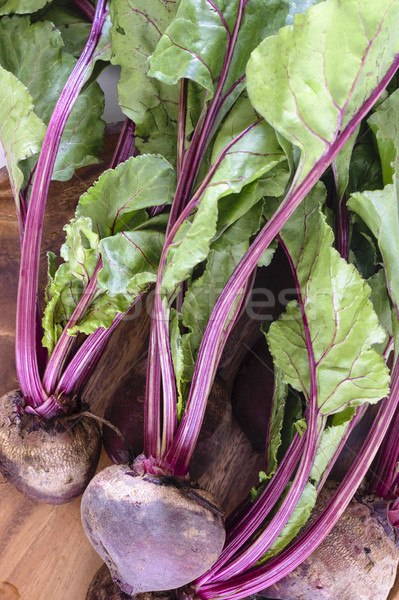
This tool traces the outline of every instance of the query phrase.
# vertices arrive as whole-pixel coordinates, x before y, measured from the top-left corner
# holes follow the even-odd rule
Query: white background
[[[105,97],[105,110],[103,116],[104,119],[107,123],[120,121],[124,120],[124,116],[119,107],[117,99],[117,93],[116,88],[119,77],[119,67],[115,66],[109,66],[99,76],[98,81],[104,91]],[[5,161],[3,149],[0,142],[0,168],[5,165]]]

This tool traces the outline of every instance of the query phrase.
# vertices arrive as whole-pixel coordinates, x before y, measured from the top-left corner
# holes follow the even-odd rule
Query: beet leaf
[[[301,299],[307,319],[307,324],[303,322],[300,309],[293,303],[289,304],[281,319],[271,325],[268,336],[270,348],[277,365],[284,373],[285,381],[309,398],[310,391],[310,378],[306,339],[307,332],[312,342],[315,360],[315,373],[318,384],[318,404],[321,414],[326,415],[337,412],[348,406],[355,406],[365,401],[376,402],[387,394],[389,377],[383,359],[370,347],[375,343],[382,342],[385,338],[369,299],[370,290],[354,268],[346,263],[332,247],[333,233],[326,223],[319,208],[319,203],[323,196],[323,189],[315,187],[280,232],[281,238],[293,264],[300,289]]]
[[[113,54],[112,63],[121,65],[121,77],[118,85],[119,103],[124,113],[136,123],[136,147],[146,153],[159,153],[172,162],[176,161],[177,130],[176,125],[178,117],[179,90],[174,87],[164,85],[147,75],[149,67],[147,60],[154,50],[161,36],[175,15],[176,4],[172,2],[167,3],[157,0],[135,2],[134,11],[127,0],[114,0],[110,7],[113,26],[111,31]],[[132,39],[136,40],[133,49],[131,43]]]
[[[33,99],[35,112],[47,126],[59,96],[72,70],[76,63],[76,59],[64,50],[61,35],[50,21],[31,23],[28,16],[3,17],[0,21],[0,64],[15,75],[28,89]],[[76,168],[98,161],[98,154],[102,150],[105,125],[101,118],[104,106],[103,94],[97,83],[93,82],[80,95],[71,113],[63,133],[52,176],[55,180],[66,180],[71,178]],[[97,61],[100,57],[104,60],[109,59],[109,50],[103,47],[109,42],[107,34],[97,45]],[[29,165],[24,165],[27,179],[35,164],[29,161]],[[8,52],[11,44],[15,52]]]
[[[0,81],[3,89],[13,90],[10,94],[4,95],[0,104],[0,117],[2,125],[1,141],[5,152],[6,163],[9,175],[11,187],[17,208],[20,209],[19,193],[23,185],[24,179],[20,166],[20,162],[39,152],[45,135],[46,127],[39,117],[35,114],[33,100],[27,88],[10,72],[0,66]]]
[[[0,8],[0,15],[7,15],[11,13],[23,14],[35,12],[43,7],[47,4],[48,0],[6,0],[2,4]]]

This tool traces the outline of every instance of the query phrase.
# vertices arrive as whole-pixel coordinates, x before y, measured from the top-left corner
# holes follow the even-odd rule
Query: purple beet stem
[[[338,153],[384,90],[398,68],[399,62],[398,54],[389,69],[369,98],[313,168],[305,180],[298,186],[289,192],[285,200],[260,233],[242,260],[220,296],[213,310],[212,328],[207,327],[202,340],[186,410],[169,457],[170,464],[174,465],[177,473],[185,469],[184,457],[190,452],[189,443],[195,424],[195,408],[191,405],[201,403],[205,380],[209,378],[206,371],[210,366],[210,355],[222,327],[228,317],[228,312],[235,294],[248,273],[249,268],[257,261],[287,220]],[[290,548],[264,566],[256,569],[251,569],[258,555],[248,552],[238,564],[241,568],[223,569],[217,575],[224,575],[222,581],[216,576],[218,582],[201,585],[201,582],[212,577],[207,574],[196,583],[197,594],[203,599],[227,596],[233,600],[258,591],[277,581],[293,570],[297,566],[318,546],[338,519],[346,507],[371,463],[394,415],[399,393],[398,375],[399,369],[396,364],[394,371],[392,389],[389,402],[384,403],[378,414],[382,416],[376,420],[362,451],[326,510],[327,517],[320,517],[312,527]],[[294,559],[290,553],[297,549],[299,543],[300,548]],[[303,537],[307,542],[306,549],[301,545]],[[230,581],[226,580],[230,574]]]
[[[345,510],[370,466],[394,416],[399,400],[399,366],[397,362],[393,372],[390,397],[382,401],[377,417],[374,422],[362,448],[334,496],[323,511],[305,533],[300,536],[290,547],[261,567],[255,568],[242,575],[233,578],[228,582],[221,582],[215,585],[204,586],[196,591],[199,597],[205,600],[223,598],[227,597],[231,600],[239,600],[245,596],[255,593],[272,585],[288,574],[305,560],[319,545],[325,538],[334,526]]]
[[[93,21],[95,17],[95,10],[93,6],[89,1],[90,0],[73,0],[75,5],[81,10],[90,21]]]
[[[174,440],[177,425],[175,417],[176,407],[176,389],[169,340],[169,309],[163,305],[160,290],[167,253],[179,228],[197,205],[220,164],[232,147],[253,128],[262,122],[259,120],[250,125],[228,144],[215,162],[196,192],[167,233],[159,263],[155,293],[154,306],[152,314],[150,340],[150,354],[153,358],[149,362],[147,379],[145,425],[145,438],[151,441],[151,446],[161,449],[163,459]],[[156,432],[160,429],[157,423],[159,417],[155,405],[160,406],[160,388],[153,384],[156,376],[160,382],[161,367],[162,375],[164,414],[168,420],[164,427],[167,436],[161,444],[152,440],[150,431]],[[212,378],[212,384],[217,365],[215,360],[220,360],[220,356],[224,346],[225,340],[219,349],[215,349],[214,357],[215,365]],[[236,300],[246,288],[248,281],[251,277],[252,271],[243,284],[233,303],[232,311]],[[199,428],[194,433],[198,436],[206,405],[206,398],[202,406],[203,412],[199,417]],[[153,352],[155,341],[158,348],[162,348],[163,352]],[[227,339],[226,334],[230,332],[230,328],[224,329],[222,337]],[[191,440],[193,451],[197,437]],[[147,423],[147,419],[153,419],[153,423]],[[158,458],[161,454],[150,454]]]
[[[337,155],[382,93],[397,70],[399,63],[399,55],[396,55],[392,64],[372,94],[333,142],[300,184],[289,191],[285,199],[257,237],[237,267],[223,290],[216,303],[203,336],[198,356],[186,409],[171,448],[166,459],[177,475],[186,473],[193,449],[192,440],[197,438],[201,422],[200,416],[203,412],[204,405],[212,383],[211,376],[214,369],[214,356],[230,313],[237,295],[262,255],[291,215]]]
[[[55,347],[45,370],[43,378],[43,387],[49,395],[54,393],[56,385],[60,375],[63,366],[67,359],[75,338],[68,334],[68,330],[78,323],[86,311],[90,303],[93,299],[97,291],[97,276],[102,267],[102,261],[100,259],[91,278],[74,310]]]
[[[305,439],[302,456],[292,484],[279,509],[268,525],[255,540],[242,550],[243,543],[249,542],[254,530],[254,522],[258,522],[257,514],[245,531],[245,536],[241,528],[240,535],[240,547],[236,544],[234,539],[228,550],[223,552],[216,563],[208,573],[197,581],[197,585],[202,586],[207,583],[226,580],[238,575],[250,565],[255,564],[263,555],[277,538],[288,521],[301,495],[308,480],[313,464],[319,441],[319,433],[322,429],[323,420],[320,416],[318,408],[318,394],[316,370],[316,365],[308,320],[295,265],[283,241],[279,235],[279,241],[288,259],[294,279],[304,328],[310,373],[310,390],[306,395],[309,408],[307,421],[308,427],[304,435]],[[262,509],[262,504],[270,498],[270,494],[266,494],[257,507]],[[233,553],[238,550],[238,555],[234,557]]]
[[[376,474],[372,480],[370,487],[380,496],[387,499],[391,499],[395,494],[398,477],[397,467],[399,450],[399,406],[396,411],[395,417],[392,422],[380,453],[378,464],[374,470]]]
[[[125,121],[119,137],[119,138],[111,163],[110,168],[114,168],[135,154],[135,123],[128,118]]]
[[[165,322],[165,316],[161,301],[154,301],[154,310],[151,322],[151,332],[155,327],[156,333],[150,335],[150,352],[153,356],[153,360],[149,362],[147,377],[146,406],[145,417],[145,449],[146,455],[150,447],[159,453],[153,456],[159,457],[162,448],[164,456],[171,445],[177,426],[175,415],[176,409],[176,389],[168,335],[168,326]],[[188,151],[184,154],[182,124],[180,128],[179,151],[179,178],[175,196],[172,206],[168,226],[168,233],[173,228],[189,197],[196,179],[203,155],[210,140],[210,135],[222,106],[228,95],[222,96],[224,86],[234,51],[244,12],[246,0],[239,0],[236,23],[231,35],[225,23],[228,41],[224,60],[215,94],[205,115],[199,119]],[[150,431],[161,437],[158,420],[159,411],[155,410],[161,405],[161,380],[163,385],[164,399],[164,411],[167,421],[164,425],[164,436],[162,440],[151,442]],[[165,351],[159,359],[159,352],[154,352],[155,336],[159,336],[166,341]],[[183,86],[179,104],[181,108],[184,101],[184,88]],[[154,419],[151,424],[147,419]],[[161,332],[157,327],[161,324]]]
[[[26,403],[33,407],[38,407],[48,398],[41,381],[36,346],[36,310],[40,249],[45,208],[49,186],[56,156],[63,130],[75,102],[84,84],[86,72],[101,34],[107,12],[105,0],[99,0],[97,6],[89,38],[80,58],[67,81],[54,110],[47,129],[37,166],[25,225],[25,231],[22,249],[17,304],[16,337],[16,362],[18,378]]]

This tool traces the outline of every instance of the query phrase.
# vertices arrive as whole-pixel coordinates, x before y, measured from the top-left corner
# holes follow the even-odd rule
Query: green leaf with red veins
[[[42,323],[44,333],[42,341],[43,346],[48,349],[50,354],[53,350],[63,330],[76,307],[77,304],[82,295],[84,288],[82,280],[77,278],[72,274],[68,263],[63,263],[55,272],[55,255],[49,252],[49,276],[48,285],[46,291],[46,305],[43,316]]]
[[[176,156],[177,128],[179,93],[178,88],[165,85],[148,76],[148,58],[152,53],[163,33],[174,17],[177,3],[173,1],[153,0],[138,0],[133,3],[129,0],[113,0],[110,4],[111,17],[113,25],[111,32],[113,54],[112,63],[121,66],[121,75],[118,87],[119,103],[123,112],[136,123],[135,142],[138,149],[144,153],[160,153],[173,163]]]
[[[44,7],[50,0],[3,0],[3,2],[0,2],[0,15],[17,14],[32,13]]]
[[[150,66],[149,75],[159,81],[159,85],[172,89],[182,79],[188,80],[188,85],[185,134],[187,146],[192,131],[197,123],[202,109],[212,98],[216,89],[220,84],[216,110],[212,125],[213,135],[223,119],[245,87],[245,68],[251,52],[265,37],[274,33],[284,24],[288,9],[288,0],[250,0],[245,3],[241,0],[224,1],[194,0],[181,0],[175,17],[160,40],[149,60]],[[203,173],[201,169],[199,179]]]
[[[44,335],[43,345],[51,351],[67,323],[92,276],[101,254],[103,266],[98,275],[93,297],[77,323],[68,329],[68,334],[73,336],[80,332],[88,335],[100,327],[110,327],[117,313],[124,313],[140,293],[146,291],[151,283],[155,282],[156,274],[163,243],[163,234],[156,231],[131,231],[121,232],[100,241],[97,234],[93,232],[89,217],[79,217],[66,226],[67,240],[60,252],[66,262],[61,264],[56,273],[53,268],[49,268],[49,284],[47,290],[47,303],[43,319]],[[55,262],[52,257],[51,266]]]
[[[106,170],[87,192],[81,196],[76,211],[76,218],[85,216],[91,219],[95,231],[99,234],[100,238],[108,237],[123,230],[130,230],[135,229],[148,221],[148,214],[145,209],[154,206],[167,205],[171,204],[176,186],[176,178],[174,169],[162,156],[148,155],[143,155],[131,158],[112,169]]]
[[[182,0],[177,11],[176,16],[159,41],[150,59],[150,66],[149,75],[169,85],[175,84],[182,78],[187,78],[196,82],[208,91],[209,97],[213,97],[218,77],[222,69],[225,49],[228,41],[229,29],[237,12],[238,0],[227,3],[219,1],[213,3],[204,1],[200,2],[193,0]],[[221,5],[225,5],[226,13],[222,14]]]
[[[54,1],[53,1],[36,14],[32,16],[32,21],[40,20],[41,21],[51,21],[60,32],[64,43],[64,47],[66,52],[79,59],[90,32],[91,24],[81,11],[78,12],[68,5],[62,0]]]
[[[285,156],[277,141],[274,130],[263,121],[258,119],[249,106],[247,98],[237,103],[224,123],[215,141],[212,156],[212,166],[215,165],[215,171],[199,203],[198,209],[189,225],[185,222],[168,252],[166,265],[162,281],[162,292],[167,295],[171,294],[181,282],[188,278],[193,268],[207,257],[212,240],[217,232],[218,201],[225,196],[240,193],[245,186],[259,179],[281,162],[285,160]]]
[[[0,21],[0,62],[2,66],[14,74],[23,83],[27,86],[34,100],[36,113],[47,123],[51,116],[55,105],[69,75],[74,67],[77,61],[72,55],[65,51],[63,40],[59,30],[55,28],[53,23],[49,21],[39,21],[32,23],[29,16],[3,17]],[[108,60],[110,56],[110,21],[108,17],[103,27],[101,36],[96,48],[95,55],[91,63],[91,69],[97,59]],[[73,109],[82,116],[83,109]],[[86,96],[87,90],[80,95]]]
[[[126,293],[133,300],[136,295],[147,288],[149,283],[155,282],[159,260],[163,245],[164,235],[153,231],[126,231],[101,240],[100,245],[103,266],[98,279],[100,288],[106,291],[111,297]]]
[[[387,72],[399,50],[399,39],[396,33],[399,27],[399,4],[394,0],[331,0],[313,6],[304,14],[294,16],[294,25],[282,28],[277,35],[265,39],[252,54],[247,67],[247,88],[250,99],[257,111],[281,134],[302,151],[293,185],[299,185],[319,159],[327,152],[339,133],[349,122],[377,86],[382,76]]]
[[[99,246],[99,235],[93,231],[93,225],[89,217],[82,217],[73,220],[64,227],[66,234],[66,241],[62,246],[60,252],[61,257],[68,263],[71,272],[73,276],[82,281],[83,285],[86,286],[90,280],[97,265],[100,257]]]
[[[164,33],[150,59],[150,68],[149,75],[166,84],[176,84],[182,77],[196,82],[208,92],[207,99],[213,97],[224,63],[225,53],[231,41],[239,10],[239,6],[243,4],[240,0],[232,0],[228,2],[221,0],[210,1],[182,0],[174,19]],[[237,38],[236,45],[229,66],[229,71],[224,87],[224,92],[228,92],[244,75],[245,67],[251,52],[265,37],[274,33],[284,24],[288,11],[288,3],[284,0],[272,0],[268,2],[261,0],[249,0],[245,7]]]
[[[64,261],[55,272],[55,256],[49,252],[49,268],[48,272],[49,280],[46,292],[46,304],[42,321],[44,332],[42,344],[51,353],[58,339],[82,296],[87,285],[91,279],[100,257],[99,248],[99,236],[93,231],[91,220],[85,216],[70,222],[64,228],[66,235],[66,241],[61,248],[60,253]]]
[[[79,333],[83,333],[89,335],[95,331],[100,327],[109,328],[113,323],[117,314],[126,312],[134,299],[134,294],[130,297],[122,294],[112,297],[105,293],[100,293],[90,305],[82,318],[77,325],[68,328],[68,335],[75,336]]]
[[[118,87],[119,99],[122,110],[137,124],[141,124],[145,118],[147,112],[164,103],[164,107],[167,112],[170,103],[178,103],[178,91],[159,86],[158,82],[149,78],[147,74],[149,66],[147,59],[151,55],[163,33],[173,19],[176,9],[176,1],[166,2],[162,0],[138,0],[133,3],[129,0],[113,0],[110,6],[112,25],[111,35],[113,52],[112,63],[120,65],[122,69],[120,82]]]
[[[0,87],[9,91],[0,98],[0,141],[5,153],[6,164],[13,194],[18,209],[19,206],[19,195],[23,182],[24,177],[19,165],[21,161],[39,152],[43,141],[46,129],[44,124],[34,111],[33,100],[27,88],[11,73],[0,67]]]
[[[288,221],[281,231],[281,237],[291,258],[300,289],[307,325],[303,321],[300,309],[295,302],[290,303],[280,320],[272,323],[268,336],[269,346],[276,364],[284,373],[284,380],[310,398],[310,370],[306,336],[308,330],[314,357],[317,388],[317,400],[320,412],[325,415],[338,412],[348,406],[357,406],[365,402],[375,403],[388,393],[389,374],[383,359],[372,349],[372,345],[383,341],[385,337],[369,298],[371,290],[353,266],[346,263],[332,247],[333,235],[320,209],[320,203],[324,197],[323,185],[318,184]]]
[[[65,51],[60,33],[51,22],[38,22],[31,24],[29,16],[4,17],[0,22],[0,64],[15,75],[28,89],[33,99],[35,113],[47,124],[61,92],[70,74],[76,63],[76,59]],[[67,122],[58,151],[52,179],[64,181],[71,178],[76,168],[98,162],[98,156],[102,148],[105,124],[101,117],[104,105],[103,94],[97,83],[92,83],[82,91]],[[110,25],[108,20],[104,28],[104,33],[98,45],[96,57],[106,60],[109,55],[107,31]],[[28,177],[36,162],[32,160],[23,165]]]

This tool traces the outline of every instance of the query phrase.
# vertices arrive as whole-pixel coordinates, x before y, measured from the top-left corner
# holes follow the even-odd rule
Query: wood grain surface
[[[102,562],[85,537],[80,520],[80,498],[64,506],[48,506],[28,500],[5,481],[0,482],[0,600],[84,600],[88,586]],[[14,328],[20,252],[17,219],[6,170],[2,168],[0,175],[0,355],[1,362],[0,396],[17,386],[14,355]],[[84,391],[84,398],[90,405],[93,412],[102,416],[111,388],[146,352],[149,322],[149,304],[145,300],[140,310],[128,316],[116,330],[92,378]],[[262,458],[253,452],[250,444],[234,422],[226,450],[215,464],[200,481],[201,485],[213,493],[228,514],[237,505],[257,479],[257,473],[262,467]],[[46,282],[46,251],[58,251],[63,239],[63,226],[73,215],[77,200],[109,164],[120,126],[110,126],[108,130],[106,149],[103,154],[103,164],[80,169],[70,182],[52,183],[47,207],[42,248],[39,290],[44,290]],[[99,469],[110,463],[104,452],[100,460]],[[399,600],[399,583],[396,591],[392,593],[389,600]]]

